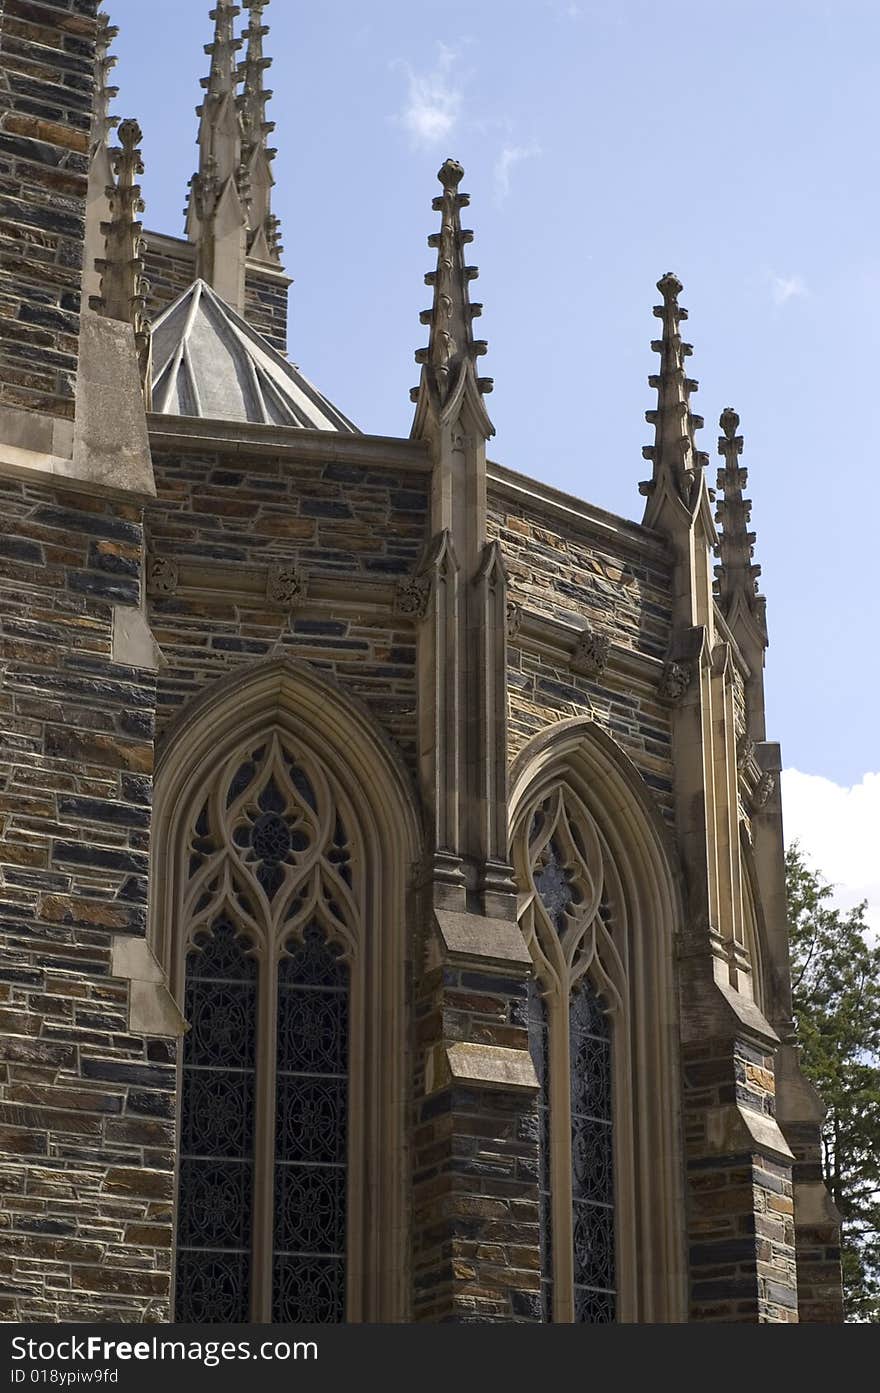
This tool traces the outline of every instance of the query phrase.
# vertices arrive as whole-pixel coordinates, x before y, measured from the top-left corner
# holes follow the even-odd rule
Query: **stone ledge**
[[[142,609],[115,605],[113,611],[111,662],[155,672],[167,665]]]
[[[726,1105],[707,1110],[706,1117],[707,1138],[713,1154],[734,1156],[745,1153],[755,1153],[790,1166],[795,1158],[774,1118],[740,1105]]]
[[[426,1063],[425,1091],[427,1096],[450,1086],[483,1090],[533,1094],[538,1091],[539,1084],[529,1051],[467,1042],[457,1042],[451,1045],[437,1045],[428,1056]]]
[[[446,966],[463,965],[505,971],[516,977],[530,975],[532,967],[532,959],[518,924],[508,920],[487,918],[473,913],[448,910],[435,910],[435,922],[443,952],[443,961]]]
[[[179,1038],[187,1031],[188,1026],[168,988],[163,970],[144,939],[119,935],[115,935],[112,946],[111,971],[113,976],[130,982],[129,1013],[129,1028],[132,1033],[153,1037]]]
[[[832,1197],[823,1181],[802,1182],[794,1181],[795,1223],[797,1227],[814,1227],[839,1226],[842,1221],[841,1215]]]
[[[426,446],[409,439],[343,433],[330,430],[311,430],[280,426],[173,416],[151,413],[147,419],[151,446],[156,451],[194,451],[236,456],[270,456],[328,463],[347,463],[366,467],[370,469],[430,474],[433,467]]]
[[[490,500],[500,498],[521,505],[530,513],[544,513],[558,523],[565,523],[573,534],[590,536],[607,542],[613,540],[616,549],[629,549],[642,559],[646,556],[668,566],[673,562],[668,544],[662,535],[632,520],[607,512],[581,499],[515,471],[494,461],[487,461],[487,477]]]
[[[529,606],[527,597],[513,597],[520,611],[519,631],[511,641],[514,646],[528,648],[570,667],[573,663],[578,643],[584,631],[583,627],[534,610]],[[589,678],[597,684],[607,686],[610,677],[619,676],[642,683],[650,691],[659,686],[664,670],[664,662],[653,656],[612,642],[609,646],[607,665],[603,673]]]

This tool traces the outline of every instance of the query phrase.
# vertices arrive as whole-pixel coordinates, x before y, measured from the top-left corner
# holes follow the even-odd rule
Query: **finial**
[[[104,11],[97,15],[98,25],[96,38],[95,77],[95,91],[90,142],[93,157],[98,146],[109,138],[110,132],[119,124],[119,118],[109,114],[110,103],[118,96],[118,88],[108,84],[108,76],[118,60],[109,53],[110,46],[119,33],[118,27],[111,24],[108,16]]]
[[[268,146],[268,138],[275,129],[274,122],[266,120],[266,107],[273,94],[264,86],[264,75],[273,61],[263,53],[263,40],[271,30],[261,21],[269,0],[244,0],[244,6],[250,14],[246,32],[247,46],[245,61],[238,66],[238,78],[243,87],[238,103],[242,134],[242,169],[248,196],[248,237],[250,254],[260,260],[276,261],[280,259],[280,240],[278,232],[278,221],[271,213],[271,192],[274,182],[270,166],[276,155],[276,150]]]
[[[748,470],[739,463],[743,450],[743,437],[737,433],[741,419],[733,408],[727,407],[721,414],[718,450],[725,463],[718,471],[717,485],[721,498],[717,505],[716,520],[721,526],[718,549],[721,564],[715,568],[717,597],[724,615],[733,626],[742,611],[752,619],[761,643],[767,647],[766,600],[759,592],[757,583],[761,573],[761,567],[752,563],[755,533],[749,530],[752,503],[742,495],[748,480]]]
[[[660,356],[660,372],[649,377],[649,385],[658,392],[657,408],[646,413],[646,420],[655,427],[655,443],[642,449],[644,457],[653,463],[653,478],[640,486],[640,491],[649,498],[644,521],[649,526],[655,525],[664,504],[664,498],[670,494],[692,510],[697,492],[702,488],[702,471],[709,457],[696,449],[695,434],[704,424],[702,418],[689,410],[690,397],[698,390],[698,383],[686,374],[684,363],[692,353],[692,346],[681,339],[681,324],[688,319],[688,312],[677,300],[684,287],[674,273],[667,271],[656,284],[664,302],[652,311],[663,323],[662,338],[652,342],[651,349]]]
[[[479,427],[487,438],[495,433],[481,398],[493,389],[492,379],[476,376],[476,360],[487,352],[487,342],[473,338],[472,321],[482,313],[482,305],[470,303],[468,284],[479,276],[477,268],[466,264],[464,248],[473,241],[473,233],[461,227],[460,210],[470,205],[469,196],[458,191],[465,172],[457,160],[447,159],[437,174],[444,192],[433,200],[433,210],[441,214],[441,230],[428,237],[428,245],[438,251],[437,268],[425,276],[425,283],[435,288],[432,309],[421,312],[420,322],[430,328],[429,345],[414,355],[422,368],[421,384],[410,393],[417,406],[415,433],[420,429],[424,413],[430,405],[440,419],[446,415],[448,406],[469,388]]]
[[[199,107],[199,169],[192,179],[186,212],[188,237],[196,246],[196,275],[209,283],[232,307],[243,311],[249,189],[249,172],[242,159],[242,132],[237,103],[238,66],[237,55],[243,41],[234,34],[234,22],[241,8],[230,0],[217,0],[216,7],[209,12],[214,24],[214,39],[204,47],[211,60],[209,76],[200,82],[207,95]]]
[[[202,85],[206,90],[208,100],[219,101],[226,95],[235,91],[237,80],[237,66],[236,55],[242,45],[242,40],[234,35],[234,20],[241,13],[240,6],[229,0],[217,0],[217,7],[209,12],[209,17],[214,21],[215,29],[213,42],[205,45],[204,50],[212,59],[208,78],[202,80]]]
[[[105,256],[95,262],[101,277],[100,294],[91,298],[91,308],[106,317],[127,322],[133,326],[143,381],[148,382],[150,329],[145,310],[148,287],[143,275],[145,246],[142,235],[143,226],[139,218],[145,207],[136,178],[144,172],[141,153],[142,131],[136,120],[124,120],[118,128],[120,147],[110,152],[115,182],[107,191],[110,204],[110,221],[103,224],[101,229],[106,239]]]

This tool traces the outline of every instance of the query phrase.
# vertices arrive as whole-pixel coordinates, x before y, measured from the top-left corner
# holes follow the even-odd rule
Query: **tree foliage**
[[[809,865],[797,843],[787,851],[786,866],[791,943],[794,1008],[804,1068],[827,1108],[822,1140],[825,1180],[844,1221],[842,1244],[845,1312],[847,1320],[880,1322],[880,950],[865,922],[865,903],[846,913],[832,906],[833,888]]]

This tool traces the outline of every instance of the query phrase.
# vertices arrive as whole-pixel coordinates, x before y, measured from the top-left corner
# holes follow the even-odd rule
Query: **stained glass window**
[[[348,1056],[348,971],[318,925],[307,927],[302,944],[290,944],[279,968],[273,1288],[273,1321],[285,1323],[332,1323],[344,1320]]]
[[[566,867],[559,847],[555,839],[550,841],[544,853],[542,868],[534,874],[534,882],[546,910],[558,932],[563,932],[577,896],[577,890],[572,876]]]
[[[538,1105],[539,1140],[539,1202],[542,1321],[553,1322],[552,1229],[550,1158],[551,1137],[550,1124],[550,1062],[547,1014],[539,983],[533,977],[529,984],[529,1038],[530,1050],[539,1084]]]
[[[247,943],[227,920],[220,919],[189,955],[186,986],[186,1014],[190,1028],[183,1041],[182,1120],[180,1171],[176,1320],[181,1323],[242,1323],[250,1320],[251,1224],[253,1198],[257,964]]]
[[[294,753],[278,732],[229,762],[206,795],[191,828],[186,860],[194,942],[187,960],[184,1009],[190,1028],[184,1038],[175,1316],[180,1323],[339,1322],[345,1320],[350,988],[348,958],[356,942],[358,860],[330,782],[319,761]]]
[[[600,999],[588,981],[583,981],[570,995],[571,1123],[575,1322],[607,1323],[615,1320],[615,1246],[613,1160],[611,1044],[608,1021]]]
[[[615,1232],[611,1018],[622,1006],[626,972],[618,944],[622,919],[615,871],[597,824],[578,791],[562,781],[524,812],[513,847],[521,891],[520,922],[536,968],[529,999],[530,1048],[538,1080],[539,1180],[542,1312],[544,1321],[607,1322],[616,1320]],[[596,981],[607,987],[608,1000],[597,994]]]

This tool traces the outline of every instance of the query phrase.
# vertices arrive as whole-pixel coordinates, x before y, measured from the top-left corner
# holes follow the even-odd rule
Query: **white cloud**
[[[771,285],[774,302],[777,306],[785,305],[790,299],[805,297],[808,293],[807,288],[801,276],[795,274],[789,276],[773,275]]]
[[[414,146],[424,148],[438,145],[454,132],[459,120],[463,101],[463,89],[460,81],[455,81],[455,65],[459,56],[456,50],[440,43],[436,66],[429,72],[418,72],[404,64],[408,82],[407,98],[397,119],[409,135]]]
[[[504,202],[510,193],[511,172],[516,165],[526,159],[538,156],[541,152],[540,147],[533,142],[526,146],[504,146],[496,162],[494,169],[495,194],[496,202],[500,204]]]
[[[826,778],[789,769],[782,776],[784,826],[787,842],[799,841],[810,862],[835,889],[835,901],[842,909],[849,909],[864,900],[868,901],[867,921],[875,932],[880,933],[880,773],[866,773],[860,783],[850,787],[841,786]]]

